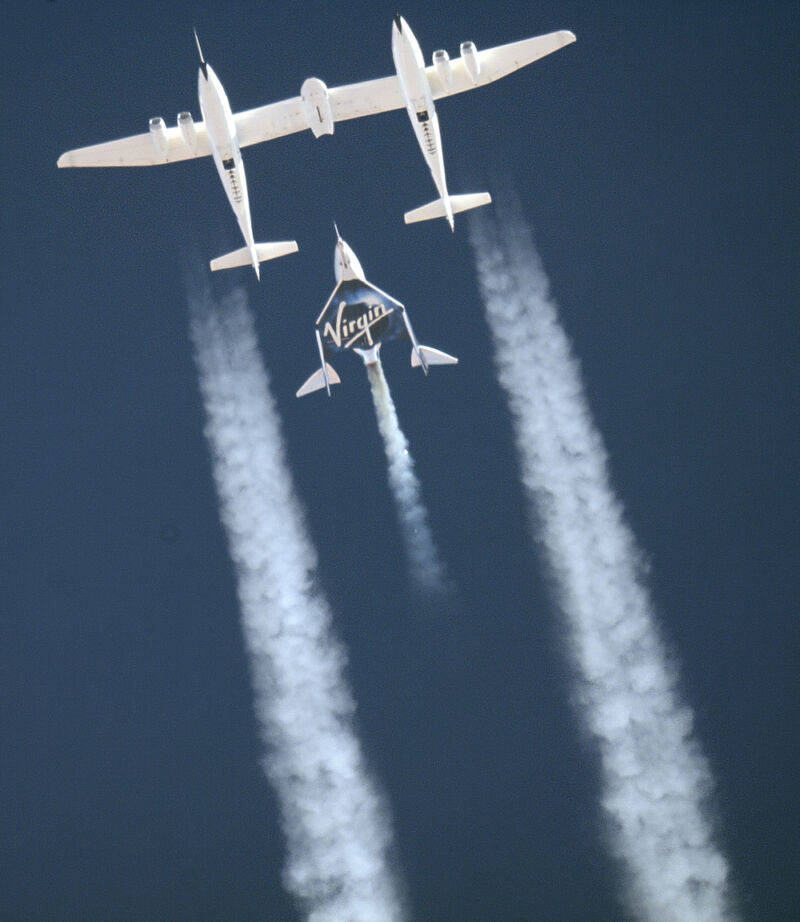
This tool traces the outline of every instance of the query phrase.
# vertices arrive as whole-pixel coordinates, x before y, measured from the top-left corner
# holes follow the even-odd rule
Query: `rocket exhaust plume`
[[[624,872],[628,910],[638,918],[660,922],[707,922],[732,918],[727,863],[715,844],[706,808],[713,783],[708,766],[692,733],[693,714],[681,698],[639,569],[639,552],[610,484],[605,452],[584,395],[579,370],[549,294],[549,285],[527,227],[512,211],[497,222],[477,214],[471,219],[470,234],[479,282],[493,339],[499,379],[508,396],[524,483],[535,529],[542,543],[563,615],[576,682],[576,698],[580,716],[600,749],[602,802],[612,848]]]
[[[418,589],[428,593],[443,595],[448,592],[448,582],[428,524],[428,515],[422,499],[419,481],[414,470],[414,463],[408,449],[408,442],[400,427],[396,411],[383,370],[381,363],[379,358],[366,366],[379,429],[383,441],[388,464],[388,475],[390,487],[394,496],[405,540],[411,575]]]
[[[235,567],[245,643],[249,656],[257,717],[266,752],[262,766],[278,797],[288,850],[283,882],[313,922],[399,920],[404,917],[398,882],[390,868],[392,834],[388,810],[369,773],[353,727],[354,704],[344,678],[345,653],[332,634],[330,610],[315,582],[316,558],[306,531],[287,465],[280,426],[244,292],[239,288],[216,305],[207,287],[189,291],[192,338],[207,421],[205,426],[230,554]]]

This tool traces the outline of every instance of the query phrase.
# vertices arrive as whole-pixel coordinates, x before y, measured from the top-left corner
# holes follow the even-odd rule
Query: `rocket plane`
[[[340,383],[340,378],[328,359],[341,352],[350,351],[358,353],[366,365],[377,363],[382,342],[394,339],[406,340],[411,343],[411,367],[421,367],[426,375],[431,365],[457,364],[458,359],[441,351],[418,343],[404,305],[366,280],[363,268],[352,248],[343,240],[335,224],[337,239],[334,252],[334,271],[337,284],[315,323],[315,334],[321,366],[298,390],[296,396],[301,397],[324,387],[330,397],[330,386]]]

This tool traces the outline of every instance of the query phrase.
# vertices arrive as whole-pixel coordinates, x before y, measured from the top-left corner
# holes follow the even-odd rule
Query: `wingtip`
[[[71,150],[61,154],[57,161],[57,166],[60,168],[68,168],[81,165],[78,161],[77,163],[74,155],[78,152],[77,151]]]

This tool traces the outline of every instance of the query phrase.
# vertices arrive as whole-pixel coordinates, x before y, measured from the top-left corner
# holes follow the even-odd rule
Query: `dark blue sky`
[[[273,795],[262,775],[233,580],[217,512],[189,338],[181,265],[186,256],[210,258],[240,245],[234,220],[209,160],[138,170],[56,170],[62,150],[145,130],[148,117],[197,109],[193,24],[236,110],[295,95],[309,74],[335,84],[389,74],[392,6],[377,3],[129,5],[57,2],[13,6],[3,13],[3,206],[0,416],[4,489],[0,658],[0,856],[0,917],[4,920],[295,919],[280,883],[283,849]],[[799,12],[789,3],[580,3],[412,3],[401,9],[426,53],[472,38],[480,48],[559,28],[572,28],[579,42],[494,86],[439,103],[451,191],[517,189],[583,369],[589,400],[608,448],[614,484],[651,566],[651,589],[717,782],[720,829],[747,919],[790,920],[800,904],[796,757],[798,717],[798,96]],[[392,807],[400,862],[418,920],[618,920],[617,875],[604,850],[597,811],[597,765],[572,712],[559,623],[526,522],[507,408],[495,380],[464,220],[405,227],[401,214],[435,196],[404,112],[341,124],[332,138],[297,135],[244,151],[256,238],[299,240],[300,253],[263,266],[260,286],[246,270],[213,281],[221,293],[237,281],[247,285],[283,419],[288,451],[339,634],[348,648],[361,738]],[[374,282],[406,304],[420,340],[459,356],[461,364],[424,378],[410,369],[405,347],[384,350],[386,373],[418,468],[436,539],[458,588],[458,601],[446,612],[424,610],[411,597],[365,374],[355,359],[337,364],[343,383],[331,399],[292,396],[317,363],[312,324],[332,288],[333,218]]]

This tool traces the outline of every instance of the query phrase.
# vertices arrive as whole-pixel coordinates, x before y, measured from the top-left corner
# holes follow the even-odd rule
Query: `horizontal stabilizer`
[[[282,241],[270,243],[255,243],[255,254],[259,263],[299,251],[296,241]],[[212,271],[242,266],[253,266],[253,257],[248,247],[241,248],[212,260],[210,264]]]
[[[331,385],[341,383],[338,375],[334,368],[329,364],[325,362],[325,369],[320,368],[313,374],[309,378],[296,393],[296,397],[301,397],[326,387],[326,380],[325,376],[327,371],[327,384]]]
[[[406,224],[439,218],[447,217],[444,201],[440,198],[434,201],[405,213],[404,218]],[[455,195],[448,197],[453,215],[491,203],[491,197],[488,192],[471,194]]]
[[[421,354],[426,366],[457,364],[459,359],[434,348],[421,345],[417,347]],[[411,355],[411,363],[412,367],[418,367],[422,364],[416,348],[412,348]]]

